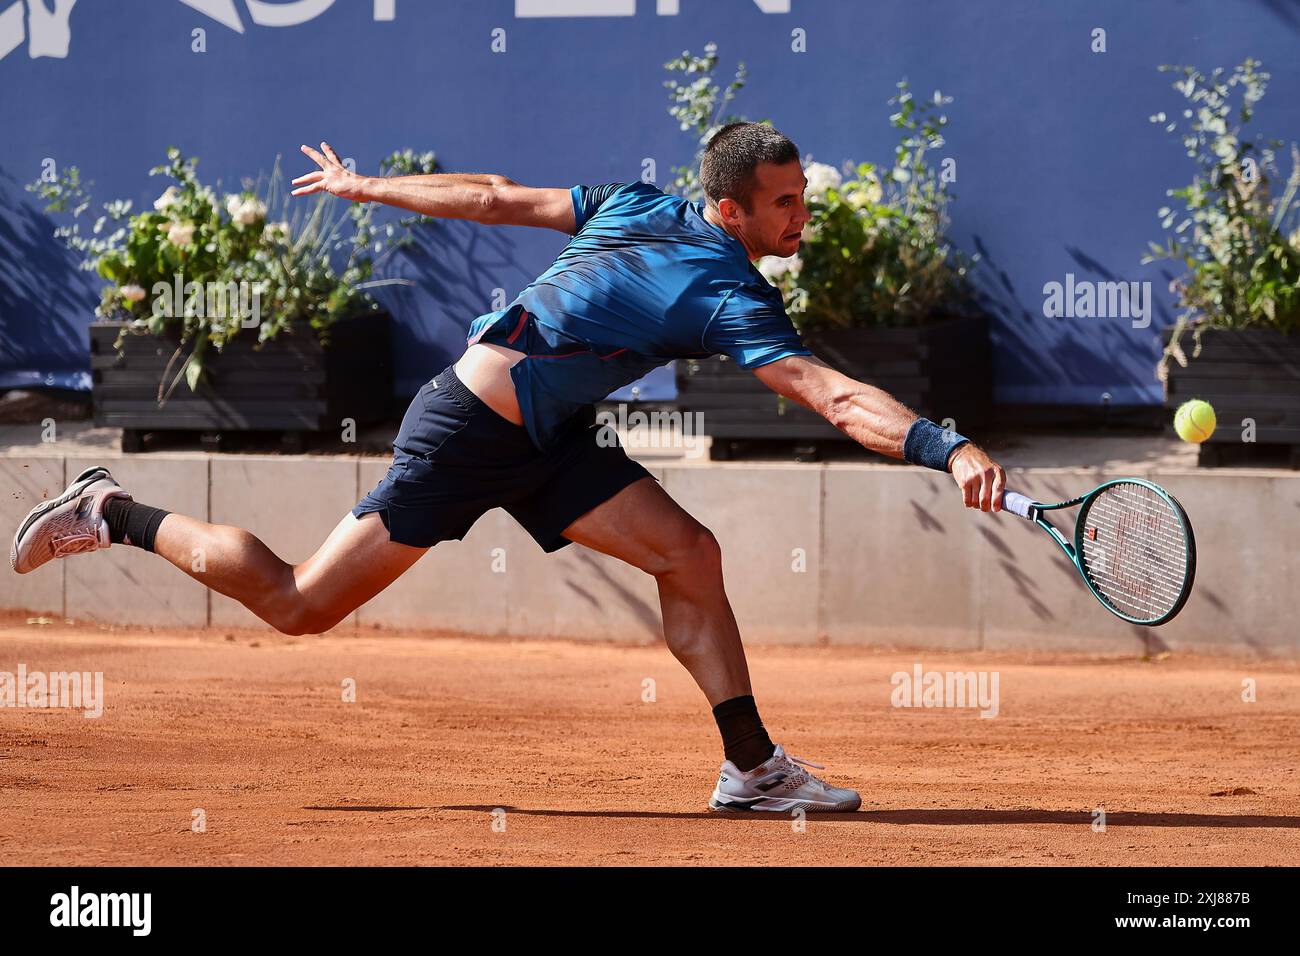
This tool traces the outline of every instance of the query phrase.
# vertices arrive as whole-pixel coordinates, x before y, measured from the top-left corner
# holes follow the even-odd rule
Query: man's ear
[[[720,215],[724,222],[731,223],[737,221],[740,208],[739,204],[733,199],[729,197],[724,197],[718,201],[717,207]]]

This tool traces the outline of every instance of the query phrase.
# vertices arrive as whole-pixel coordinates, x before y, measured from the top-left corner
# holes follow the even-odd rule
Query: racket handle
[[[1003,492],[1002,505],[1003,510],[1032,521],[1033,516],[1032,512],[1037,503],[1026,496],[1010,491]]]

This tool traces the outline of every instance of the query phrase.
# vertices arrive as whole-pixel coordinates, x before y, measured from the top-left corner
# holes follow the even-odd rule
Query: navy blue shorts
[[[479,517],[492,508],[503,507],[549,553],[572,543],[561,535],[565,528],[631,483],[652,475],[641,465],[629,459],[612,431],[579,417],[549,453],[538,450],[523,426],[511,423],[473,394],[449,367],[422,387],[406,412],[394,444],[393,461],[384,479],[351,510],[355,517],[378,511],[392,541],[416,547],[429,547],[443,540],[462,539]]]

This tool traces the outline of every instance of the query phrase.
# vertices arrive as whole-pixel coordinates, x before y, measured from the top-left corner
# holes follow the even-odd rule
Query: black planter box
[[[868,328],[809,332],[803,338],[808,348],[830,365],[860,381],[877,386],[922,415],[938,423],[951,417],[957,430],[968,433],[988,423],[991,416],[991,357],[986,316],[953,319],[915,328],[888,329]],[[778,440],[816,443],[852,440],[813,412],[768,390],[754,375],[722,356],[677,362],[678,403],[683,410],[701,413],[701,430],[713,438],[714,457],[729,457],[727,441]]]
[[[1271,329],[1208,329],[1201,334],[1201,353],[1193,359],[1195,340],[1191,331],[1185,332],[1179,341],[1188,360],[1186,369],[1173,360],[1169,361],[1164,403],[1172,431],[1173,411],[1184,402],[1197,397],[1210,403],[1215,409],[1217,424],[1215,432],[1201,447],[1201,464],[1212,465],[1231,458],[1248,462],[1265,448],[1285,447],[1292,467],[1300,466],[1300,335],[1287,335]],[[1254,443],[1243,441],[1244,419],[1255,421]],[[1167,345],[1172,330],[1165,330],[1164,338]]]
[[[258,348],[254,329],[236,336],[219,352],[210,345],[203,355],[206,378],[194,392],[182,378],[161,407],[157,400],[160,380],[179,343],[179,335],[127,334],[120,352],[113,347],[124,323],[95,321],[90,325],[93,413],[95,425],[124,428],[123,450],[138,450],[140,434],[147,431],[197,431],[216,434],[246,431],[277,431],[289,435],[341,430],[343,418],[354,419],[358,427],[388,418],[392,410],[391,318],[384,312],[339,321],[329,328],[329,348],[323,348],[309,322],[298,322]],[[191,347],[188,343],[167,374],[167,384],[176,375]]]

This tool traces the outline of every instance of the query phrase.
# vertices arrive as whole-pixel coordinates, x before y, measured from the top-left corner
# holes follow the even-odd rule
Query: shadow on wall
[[[1155,370],[1161,351],[1160,331],[1175,321],[1160,293],[1171,277],[1166,273],[1150,284],[1150,324],[1145,328],[1134,328],[1130,317],[1050,318],[1043,315],[1043,289],[1018,290],[1005,270],[998,264],[978,234],[971,239],[983,262],[971,273],[979,305],[994,319],[991,328],[996,380],[1048,380],[1068,386],[1115,379],[1156,384]],[[1065,247],[1075,266],[1072,270],[1076,282],[1131,282],[1079,248]],[[1086,332],[1089,348],[1078,347]],[[1013,327],[1017,334],[1013,337],[1006,334]]]
[[[1300,33],[1300,8],[1295,4],[1295,0],[1260,0],[1260,4],[1284,23],[1294,32]]]
[[[1110,357],[1112,365],[1121,371],[1120,381],[1156,382],[1155,371],[1162,349],[1160,331],[1176,321],[1161,293],[1173,277],[1167,270],[1160,270],[1161,280],[1141,280],[1150,282],[1150,324],[1144,329],[1134,329],[1123,319],[1097,320],[1101,331],[1102,357]],[[1084,271],[1080,277],[1108,282],[1127,281],[1103,264],[1076,247],[1066,247],[1070,256]]]
[[[41,384],[90,391],[88,330],[103,282],[96,274],[79,270],[79,257],[53,234],[60,224],[40,210],[38,201],[7,171],[0,167],[0,317],[0,389]],[[492,309],[493,289],[504,288],[507,301],[534,278],[516,263],[515,242],[502,230],[463,221],[443,220],[416,229],[413,244],[394,256],[376,278],[404,278],[412,285],[376,287],[369,292],[395,316],[393,352],[396,394],[409,400],[423,383],[464,352],[465,331],[475,317]],[[82,217],[83,231],[94,220],[89,209]]]
[[[518,252],[507,230],[459,220],[441,220],[413,229],[413,243],[394,256],[383,268],[383,278],[402,278],[412,284],[377,287],[370,292],[394,317],[394,374],[396,395],[408,399],[439,371],[464,352],[466,332],[473,319],[494,309],[494,289],[504,289],[502,307],[536,277],[517,264]]]
[[[79,270],[79,258],[53,236],[58,224],[40,210],[37,202],[7,170],[0,166],[0,295],[0,388],[46,385],[85,391],[90,390],[88,329],[97,300],[98,276]]]
[[[590,551],[578,546],[574,551],[574,557],[584,565],[584,577],[601,581],[618,596],[626,610],[640,622],[645,637],[652,641],[663,640],[662,620],[658,608],[648,603],[614,577]],[[565,576],[565,583],[570,590],[585,601],[595,614],[601,611],[598,600],[571,576]]]

